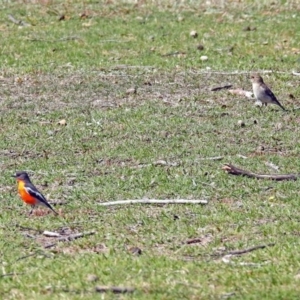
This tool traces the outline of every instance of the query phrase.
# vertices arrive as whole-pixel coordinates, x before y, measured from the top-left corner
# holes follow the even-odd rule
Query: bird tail
[[[281,104],[278,100],[274,103],[277,104],[283,111],[287,111],[286,110]]]
[[[52,207],[48,202],[41,202],[41,204],[53,211],[56,215],[59,215]]]

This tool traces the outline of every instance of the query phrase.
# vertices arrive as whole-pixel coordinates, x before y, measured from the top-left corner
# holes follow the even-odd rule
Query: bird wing
[[[48,207],[50,206],[47,201],[45,197],[36,189],[33,188],[29,186],[26,186],[24,187],[27,193],[33,197],[37,199],[41,202]]]
[[[280,103],[277,99],[273,92],[268,88],[266,91],[266,94],[271,98],[272,102],[276,104],[280,107],[285,111],[286,110]]]
[[[271,89],[267,88],[266,91],[265,91],[268,96],[272,98],[270,99],[277,101],[277,99],[273,92],[272,93]]]
[[[53,211],[57,216],[58,214],[47,201],[45,197],[32,185],[33,186],[26,186],[24,187],[27,193],[31,196],[37,199],[40,203],[41,204],[47,207]]]

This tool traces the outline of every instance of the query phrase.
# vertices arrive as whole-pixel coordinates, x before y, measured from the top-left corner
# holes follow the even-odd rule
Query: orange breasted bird
[[[17,181],[17,186],[19,195],[23,201],[27,204],[32,206],[32,208],[29,214],[29,216],[32,212],[35,206],[41,205],[46,207],[50,209],[56,214],[58,215],[58,214],[51,206],[47,201],[46,199],[38,190],[33,184],[30,179],[27,173],[23,171],[20,171],[11,177],[15,177]]]

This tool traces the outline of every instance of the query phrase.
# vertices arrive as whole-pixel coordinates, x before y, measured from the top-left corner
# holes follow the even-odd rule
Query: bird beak
[[[15,173],[14,175],[12,175],[10,176],[16,178],[16,177]]]

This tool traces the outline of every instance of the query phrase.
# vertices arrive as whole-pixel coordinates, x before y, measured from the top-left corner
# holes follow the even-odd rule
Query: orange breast
[[[24,182],[22,181],[18,181],[18,192],[22,200],[27,204],[31,205],[35,205],[36,203],[36,199],[26,192],[26,191],[24,187]]]

